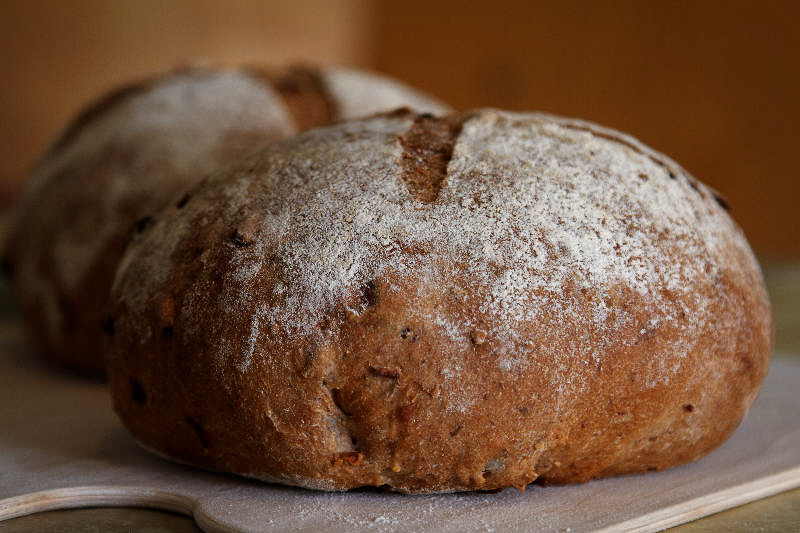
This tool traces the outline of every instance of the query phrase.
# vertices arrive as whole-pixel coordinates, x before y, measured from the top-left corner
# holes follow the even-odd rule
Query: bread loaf
[[[585,122],[544,115],[481,110],[438,118],[403,111],[321,128],[275,144],[193,188],[139,229],[120,263],[111,296],[108,370],[115,409],[139,443],[180,462],[323,491],[375,485],[410,493],[523,488],[531,482],[572,483],[610,475],[663,469],[697,459],[721,444],[740,423],[765,377],[771,348],[771,314],[758,265],[742,233],[729,216],[724,201],[671,160],[623,134]]]
[[[444,105],[394,81],[367,73],[339,68],[294,68],[281,72],[253,68],[243,69],[187,68],[122,87],[91,105],[70,124],[33,169],[11,222],[4,263],[18,301],[30,342],[52,359],[83,371],[102,373],[102,314],[116,266],[130,232],[140,230],[148,224],[149,217],[177,192],[200,180],[204,175],[272,141],[321,124],[406,105],[429,111],[444,111]]]

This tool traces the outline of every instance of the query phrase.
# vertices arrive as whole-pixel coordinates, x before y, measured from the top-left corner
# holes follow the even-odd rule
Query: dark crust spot
[[[187,415],[183,415],[185,419],[192,429],[196,435],[203,449],[207,450],[209,446],[207,433],[205,429],[202,424],[193,418]]]
[[[131,393],[131,397],[134,403],[138,405],[142,405],[146,404],[147,400],[147,395],[143,387],[139,381],[135,379],[130,379]]]
[[[716,202],[720,207],[726,211],[730,211],[730,207],[729,203],[717,192],[715,190],[713,193],[713,197]]]
[[[362,294],[367,306],[370,307],[374,306],[377,302],[378,298],[378,291],[374,280],[371,280],[362,286]]]
[[[417,115],[409,129],[397,138],[403,149],[401,160],[402,172],[401,176],[410,194],[422,203],[432,203],[437,199],[446,181],[448,164],[452,157],[453,150],[465,119],[461,114],[438,118],[428,114]]]
[[[241,234],[238,229],[233,232],[230,238],[230,240],[236,247],[241,248],[247,247],[251,245],[252,241]]]
[[[63,331],[74,331],[78,325],[77,320],[78,315],[74,309],[73,302],[62,293],[57,294],[57,301],[63,320]]]
[[[14,270],[13,266],[13,262],[9,255],[5,252],[0,260],[0,269],[5,277],[9,279],[13,276],[13,272]]]
[[[694,405],[690,404],[687,404],[683,406],[683,410],[689,413],[693,412],[695,409]]]
[[[345,409],[343,405],[342,391],[338,388],[331,388],[330,391],[331,397],[334,403],[339,410],[346,416],[352,416],[352,413]]]
[[[152,220],[152,216],[143,216],[137,220],[134,224],[134,228],[137,233],[143,232]]]
[[[176,204],[176,208],[179,209],[183,208],[189,201],[191,198],[191,194],[187,193],[185,193]]]
[[[419,335],[413,331],[410,327],[406,326],[401,330],[400,337],[405,340],[410,340],[412,343],[419,339]]]
[[[162,330],[162,336],[167,339],[172,339],[174,335],[174,326],[170,325],[165,327]]]
[[[107,314],[103,320],[102,319],[101,326],[102,331],[107,335],[113,336],[115,329],[115,325],[113,316]]]
[[[364,485],[356,487],[352,489],[348,489],[347,492],[358,493],[379,493],[383,494],[388,493],[393,493],[392,486],[388,484],[383,484],[378,486],[372,485]]]
[[[406,106],[402,106],[389,111],[379,112],[371,116],[377,117],[392,118],[403,118],[417,114],[413,110]],[[430,114],[419,115],[429,117],[430,117]]]
[[[319,69],[307,66],[295,65],[282,72],[263,70],[255,67],[248,69],[251,74],[273,87],[283,100],[299,131],[302,131],[330,123],[338,119],[339,111],[335,101],[328,89]]]

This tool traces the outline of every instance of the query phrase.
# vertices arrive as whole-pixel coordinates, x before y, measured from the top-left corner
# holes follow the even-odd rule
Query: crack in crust
[[[398,138],[403,150],[401,158],[402,178],[409,192],[420,202],[428,204],[436,200],[445,184],[447,176],[447,167],[452,157],[454,147],[460,134],[465,118],[459,114],[446,117],[435,117],[429,114],[422,114],[416,116],[410,128]]]

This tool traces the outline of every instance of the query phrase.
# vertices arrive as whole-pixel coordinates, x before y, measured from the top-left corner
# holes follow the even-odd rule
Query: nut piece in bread
[[[626,135],[585,122],[544,115],[481,110],[439,118],[399,112],[317,129],[275,144],[196,187],[185,200],[160,212],[133,240],[119,266],[110,302],[114,328],[107,362],[114,407],[135,438],[146,447],[180,462],[323,491],[382,485],[406,493],[524,488],[529,482],[572,483],[610,475],[663,469],[697,459],[721,444],[740,423],[765,377],[771,348],[771,314],[758,265],[744,237],[714,193],[667,158]]]
[[[293,68],[280,72],[254,68],[230,69],[189,68],[156,77],[118,89],[90,106],[71,123],[37,164],[24,189],[11,222],[4,260],[30,341],[47,357],[81,371],[102,374],[103,331],[112,332],[114,326],[104,315],[104,308],[117,264],[129,235],[145,230],[152,215],[175,194],[200,180],[203,176],[272,141],[318,125],[406,105],[439,113],[447,108],[432,99],[391,80],[364,72],[331,67],[327,68]]]

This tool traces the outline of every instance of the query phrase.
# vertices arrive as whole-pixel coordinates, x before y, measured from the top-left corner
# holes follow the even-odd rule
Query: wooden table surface
[[[200,531],[192,519],[178,514],[148,509],[118,508],[96,508],[45,512],[0,522],[0,532],[20,532],[43,531],[65,532],[90,531],[150,531],[159,532],[174,531],[181,532]],[[670,529],[676,533],[723,531],[743,532],[748,531],[774,532],[800,530],[800,489],[795,489],[710,516]],[[776,326],[776,350],[800,358],[800,263],[767,264],[764,271],[774,310]],[[0,294],[0,324],[12,327],[17,318],[6,289],[1,289]]]

